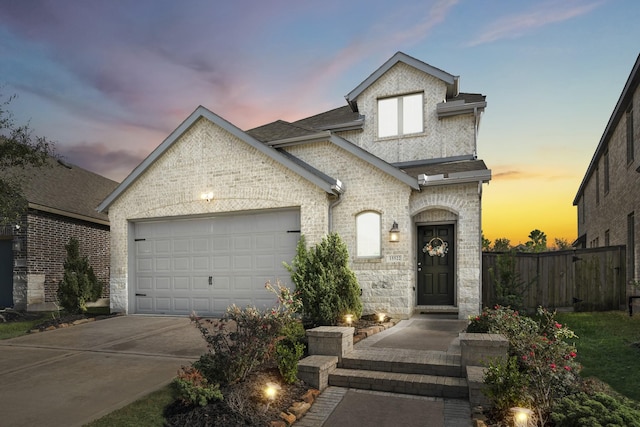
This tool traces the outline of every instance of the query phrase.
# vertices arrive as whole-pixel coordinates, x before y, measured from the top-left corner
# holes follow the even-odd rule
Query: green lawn
[[[173,402],[172,394],[168,385],[159,390],[150,394],[131,404],[120,409],[110,413],[103,417],[86,425],[85,427],[160,427],[164,425],[163,411],[166,406]]]
[[[612,312],[558,313],[556,317],[560,323],[565,324],[577,334],[579,338],[575,344],[578,351],[578,360],[583,366],[582,377],[595,377],[607,383],[615,390],[636,401],[640,401],[640,345],[640,313],[630,318],[627,312],[617,311]]]
[[[36,318],[30,320],[18,321],[14,322],[0,323],[0,340],[8,339],[13,338],[27,334],[29,330],[46,320],[51,319],[51,313],[47,312],[45,313],[43,312]]]

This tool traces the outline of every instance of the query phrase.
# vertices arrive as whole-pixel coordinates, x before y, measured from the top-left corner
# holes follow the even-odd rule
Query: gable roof
[[[31,166],[23,168],[12,168],[4,172],[3,176],[20,176],[23,195],[27,199],[29,208],[104,225],[110,225],[106,214],[97,212],[96,208],[105,197],[117,187],[118,183],[107,178],[61,160],[50,157],[45,165],[38,168]]]
[[[208,120],[277,162],[301,176],[330,194],[334,194],[342,190],[335,187],[336,180],[327,181],[324,177],[316,175],[268,145],[264,144],[254,137],[202,106],[200,106],[175,129],[154,151],[137,166],[113,192],[106,197],[98,207],[99,212],[108,211],[109,206],[158,159],[186,132],[201,118]],[[299,129],[300,133],[305,130]]]
[[[457,96],[459,92],[459,78],[419,60],[401,52],[397,52],[380,67],[354,89],[345,96],[346,99],[354,112],[358,112],[357,101],[358,96],[374,83],[391,68],[400,62],[413,67],[423,72],[441,80],[447,84],[447,98],[451,98]]]
[[[584,191],[588,181],[595,170],[600,158],[608,147],[608,143],[612,136],[615,130],[617,125],[625,113],[628,105],[631,101],[633,96],[639,85],[640,81],[640,53],[637,58],[620,96],[606,126],[605,130],[600,140],[581,183],[573,202],[573,205],[577,205],[580,197]]]
[[[297,125],[281,121],[277,121],[270,125],[266,125],[259,128],[261,135],[266,135],[287,134],[289,138],[269,140],[269,139],[262,140],[263,143],[278,149],[288,146],[323,141],[327,141],[339,147],[353,155],[401,181],[414,189],[419,190],[419,186],[416,178],[410,176],[401,170],[349,141],[336,135],[329,131],[323,131],[310,133],[305,129],[301,128]],[[282,130],[286,125],[290,127],[289,132]],[[247,133],[255,134],[255,129],[247,131]],[[274,126],[274,132],[269,131],[270,126]]]

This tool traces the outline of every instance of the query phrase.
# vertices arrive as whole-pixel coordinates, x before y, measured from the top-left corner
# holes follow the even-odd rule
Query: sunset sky
[[[398,50],[461,78],[461,91],[486,94],[488,105],[480,126],[479,155],[493,172],[493,179],[483,192],[483,232],[488,239],[506,237],[514,244],[525,242],[531,229],[544,230],[551,244],[556,237],[572,241],[577,237],[576,209],[571,203],[640,49],[640,3],[636,0],[562,0],[550,1],[474,0],[358,1],[247,0],[225,1],[197,0],[3,0],[0,9],[0,91],[3,100],[14,94],[18,96],[9,106],[19,124],[29,123],[35,134],[55,141],[58,153],[71,162],[120,182],[200,104],[245,130],[278,119],[292,121],[344,105],[344,97]]]

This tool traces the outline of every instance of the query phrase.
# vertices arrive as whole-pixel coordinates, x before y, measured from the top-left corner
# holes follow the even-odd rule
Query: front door
[[[452,223],[443,225],[418,226],[418,293],[417,300],[419,305],[454,305],[454,279],[455,273],[454,266],[455,254],[454,237],[454,227]]]

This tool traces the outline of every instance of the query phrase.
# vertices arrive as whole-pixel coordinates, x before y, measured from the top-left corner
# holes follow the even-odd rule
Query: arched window
[[[379,213],[371,211],[367,211],[361,213],[356,216],[356,253],[357,257],[380,257],[381,253],[381,218]]]

